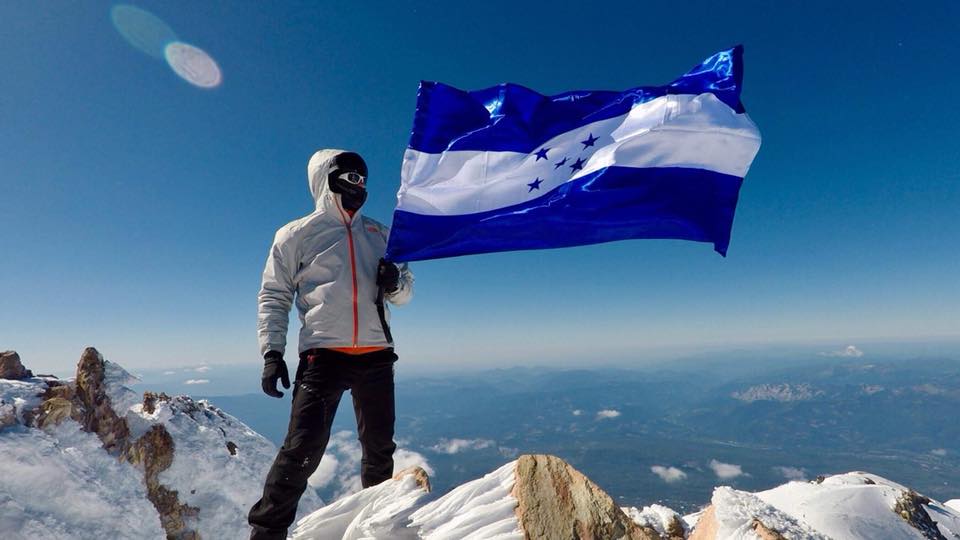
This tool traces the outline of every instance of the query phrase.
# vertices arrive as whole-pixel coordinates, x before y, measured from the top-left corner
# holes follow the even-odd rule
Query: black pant
[[[301,353],[294,384],[291,414],[287,435],[266,478],[262,497],[249,511],[248,520],[253,528],[251,539],[285,539],[287,530],[294,520],[299,500],[307,486],[307,480],[317,468],[327,446],[334,417],[343,392],[349,388],[352,395],[360,443],[362,447],[361,478],[363,487],[373,486],[390,478],[393,473],[393,456],[396,446],[393,440],[395,416],[393,364],[398,359],[391,348],[361,355],[351,355],[327,349],[312,349]]]

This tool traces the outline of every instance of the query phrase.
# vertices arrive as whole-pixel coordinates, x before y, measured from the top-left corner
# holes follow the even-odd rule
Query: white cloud
[[[745,474],[744,473],[740,465],[722,463],[715,459],[710,461],[709,465],[719,479],[731,479]]]
[[[578,416],[582,415],[583,411],[579,409],[575,409],[577,410],[573,410],[572,413],[574,416]]]
[[[948,452],[947,451],[947,450],[942,448],[938,448],[938,449],[931,450],[931,454],[941,457],[946,456]]]
[[[598,411],[596,419],[599,420],[616,418],[622,414],[617,410],[609,409]]]
[[[465,450],[475,450],[484,449],[493,446],[496,442],[486,439],[461,439],[456,438],[452,439],[442,439],[430,448],[437,452],[453,455]]]
[[[394,452],[394,471],[399,472],[407,468],[419,466],[430,476],[434,476],[434,471],[424,456],[416,451],[399,448]]]
[[[315,488],[322,488],[327,486],[336,476],[337,470],[339,465],[339,461],[335,455],[327,453],[323,457],[314,474],[309,477],[308,483]]]
[[[499,453],[504,457],[508,459],[513,459],[517,457],[520,452],[518,448],[508,447],[504,447],[502,446],[498,448]]]
[[[163,375],[173,375],[177,373],[174,371],[165,371],[164,370]]]
[[[315,473],[308,479],[308,483],[315,488],[328,488],[334,493],[333,500],[358,492],[362,489],[360,474],[360,462],[362,455],[361,447],[354,432],[348,431],[339,431],[331,436],[325,453]],[[414,451],[398,448],[394,454],[394,471],[398,472],[412,466],[421,466],[429,476],[434,476],[434,471],[424,456]]]
[[[849,345],[844,348],[839,350],[827,352],[818,353],[822,356],[837,357],[858,358],[864,356],[864,352],[853,345]]]
[[[673,466],[667,467],[656,465],[650,468],[652,472],[666,482],[671,483],[677,482],[683,480],[687,477],[687,474],[681,470]]]
[[[195,372],[203,373],[209,371],[211,367],[207,366],[201,366],[194,369]]]
[[[782,466],[773,467],[773,469],[787,479],[801,481],[806,480],[807,475],[805,470],[801,468]]]
[[[184,384],[188,385],[192,385],[207,384],[210,382],[208,379],[189,379],[184,382]]]

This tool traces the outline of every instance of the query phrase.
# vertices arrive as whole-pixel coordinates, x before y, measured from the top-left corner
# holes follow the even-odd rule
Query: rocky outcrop
[[[414,466],[403,469],[392,476],[393,480],[400,480],[407,476],[413,476],[418,487],[427,493],[431,493],[431,486],[428,473],[421,466]]]
[[[83,430],[97,435],[105,451],[133,465],[143,471],[148,499],[156,509],[168,538],[180,540],[200,540],[193,526],[200,509],[179,502],[179,493],[159,483],[159,474],[171,466],[175,448],[174,440],[163,425],[155,425],[138,438],[133,437],[125,418],[117,413],[111,399],[106,378],[107,364],[102,355],[92,346],[84,350],[78,363],[75,380],[71,382],[53,379],[45,380],[46,388],[39,407],[29,415],[29,423],[40,428],[50,428],[69,418],[79,423]],[[165,394],[145,392],[143,408],[152,411],[158,401],[172,399]],[[8,355],[3,358],[15,358],[16,362],[8,361],[5,366],[20,366],[18,373],[29,372],[23,368],[16,353]]]
[[[622,539],[637,540],[660,540],[660,535],[652,528],[642,527],[631,520],[615,503],[612,498],[580,472],[558,457],[547,455],[523,455],[516,461],[515,482],[512,492],[518,503],[515,512],[526,539],[559,539],[606,540]]]
[[[682,520],[678,515],[670,520],[665,531],[664,540],[684,540],[686,537],[686,530]]]
[[[777,531],[767,527],[764,523],[757,519],[753,519],[751,523],[750,527],[761,540],[790,540]]]
[[[9,379],[18,380],[33,377],[33,373],[29,370],[25,368],[21,362],[19,355],[14,351],[5,351],[0,354],[0,379]]]
[[[718,538],[718,534],[719,524],[716,518],[716,506],[710,505],[700,516],[694,529],[687,540],[713,540]]]
[[[143,411],[147,414],[155,414],[156,408],[158,402],[170,402],[171,398],[170,396],[162,392],[158,393],[147,391],[143,395]]]
[[[199,516],[199,509],[179,502],[178,492],[170,489],[160,483],[159,474],[173,464],[175,444],[172,438],[163,425],[155,425],[132,445],[128,453],[128,460],[143,469],[148,499],[155,507],[160,515],[161,523],[169,538],[180,540],[199,540],[200,536],[190,525]]]
[[[125,419],[118,416],[113,407],[105,386],[105,362],[101,354],[94,347],[86,347],[78,364],[75,381],[75,395],[74,402],[78,405],[73,416],[83,427],[85,431],[96,433],[109,453],[120,455],[125,454],[131,443],[129,429]]]
[[[932,502],[930,498],[920,495],[911,489],[902,492],[898,498],[893,510],[903,519],[922,534],[925,539],[932,540],[948,540],[939,530],[936,523],[926,511],[924,507]]]

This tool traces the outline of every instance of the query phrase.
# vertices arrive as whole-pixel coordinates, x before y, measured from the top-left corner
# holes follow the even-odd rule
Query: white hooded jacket
[[[258,296],[258,336],[261,356],[269,350],[285,351],[289,312],[295,298],[302,327],[299,338],[299,352],[314,348],[392,346],[385,336],[375,302],[378,291],[376,281],[379,259],[384,256],[388,234],[386,226],[356,211],[352,217],[342,207],[339,195],[329,189],[328,176],[336,156],[346,151],[332,149],[318,151],[311,157],[307,168],[310,191],[316,202],[316,211],[280,228],[277,232],[262,275],[262,286]],[[396,306],[408,302],[413,294],[413,276],[406,264],[399,264],[400,272],[399,289],[384,297]],[[385,306],[386,315],[389,322],[389,311]]]

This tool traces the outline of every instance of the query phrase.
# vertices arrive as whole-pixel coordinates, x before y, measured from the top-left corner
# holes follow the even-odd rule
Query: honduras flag
[[[490,252],[564,247],[626,239],[663,238],[710,242],[722,256],[726,254],[740,186],[760,146],[760,133],[740,102],[742,79],[742,45],[715,54],[667,86],[634,88],[624,91],[575,91],[549,96],[509,83],[469,93],[437,82],[421,82],[410,142],[403,159],[401,185],[386,254],[388,260],[399,262]]]

